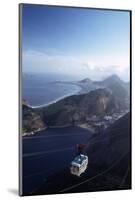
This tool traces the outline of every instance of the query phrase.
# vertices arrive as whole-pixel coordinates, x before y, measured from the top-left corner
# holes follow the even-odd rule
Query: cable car
[[[70,173],[74,175],[79,176],[83,173],[84,173],[87,168],[88,164],[88,156],[81,154],[77,156],[76,156],[74,160],[71,162]]]

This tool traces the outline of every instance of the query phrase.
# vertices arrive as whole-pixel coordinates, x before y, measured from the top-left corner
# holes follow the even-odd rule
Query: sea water
[[[62,81],[70,81],[70,78],[65,76],[45,74],[23,74],[22,77],[22,98],[26,100],[32,107],[35,107],[47,105],[65,97],[68,96],[75,94],[77,94],[80,90],[80,89],[77,85],[71,84],[66,84],[62,83]],[[61,81],[61,82],[57,82],[55,81]]]

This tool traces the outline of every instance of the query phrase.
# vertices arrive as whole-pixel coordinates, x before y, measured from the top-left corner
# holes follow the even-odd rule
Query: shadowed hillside
[[[116,97],[118,96],[114,96],[110,90],[106,89],[97,89],[86,94],[78,95],[74,95],[66,98],[44,108],[38,109],[37,110],[38,113],[42,116],[43,120],[45,119],[48,126],[67,126],[76,125],[84,123],[86,123],[89,119],[91,117],[94,115],[98,115],[99,116],[107,114],[112,114],[116,112],[118,112],[125,108],[125,104]]]
[[[70,174],[69,169],[66,169],[60,173],[55,176],[50,177],[43,186],[32,194],[43,194],[60,193],[83,192],[102,190],[131,189],[131,168],[130,135],[130,114],[128,113],[123,117],[116,122],[101,135],[97,135],[93,137],[89,143],[87,150],[87,154],[89,158],[89,164],[86,173],[82,174],[80,178]]]
[[[30,107],[26,101],[23,101],[22,104],[22,121],[23,131],[23,135],[28,135],[33,133],[38,130],[45,128],[46,128],[46,125],[41,118],[40,115],[39,115],[35,112],[33,108]]]

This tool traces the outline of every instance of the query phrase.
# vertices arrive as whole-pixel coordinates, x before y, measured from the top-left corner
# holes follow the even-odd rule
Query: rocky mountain
[[[80,81],[77,82],[81,83],[92,83],[92,80],[88,78],[86,78]]]
[[[120,99],[118,100],[122,102],[121,103],[125,104],[125,109],[129,109],[130,101],[130,84],[129,82],[125,82],[122,80],[116,75],[113,75],[109,77],[102,81],[98,81],[94,82],[95,84],[104,88],[106,88],[110,89],[111,92],[112,90],[112,94],[118,98]]]
[[[37,111],[43,119],[45,119],[48,126],[67,126],[79,124],[85,122],[91,117],[94,115],[98,115],[99,116],[107,114],[111,114],[115,112],[119,112],[123,107],[124,105],[120,102],[118,98],[114,96],[110,90],[106,89],[98,89],[85,94],[79,95],[75,95],[68,97],[48,106],[37,110]]]
[[[76,84],[80,86],[82,88],[81,93],[87,93],[93,90],[95,90],[99,88],[107,88],[111,90],[114,95],[118,97],[123,101],[123,99],[127,101],[127,98],[129,98],[130,92],[130,84],[129,82],[125,82],[119,78],[116,74],[114,74],[101,81],[92,81],[91,79],[87,78],[86,78],[82,80],[77,82]]]
[[[32,109],[28,104],[28,103],[24,101],[22,106],[23,108],[23,133],[34,132],[47,126],[52,127],[74,126],[75,125],[90,129],[95,131],[95,123],[91,124],[92,117],[95,115],[97,117],[108,115],[112,116],[113,114],[123,112],[128,110],[130,101],[129,94],[128,95],[129,84],[124,82],[116,75],[113,75],[102,81],[94,82],[87,78],[76,83],[81,87],[83,92],[81,94],[75,95],[70,96],[63,99],[46,107],[36,109]],[[103,126],[106,126],[102,120]],[[97,124],[96,127],[97,129]],[[100,121],[101,124],[101,120]]]
[[[41,119],[40,115],[37,114],[34,109],[29,106],[27,102],[23,100],[22,105],[22,121],[23,135],[29,135],[41,129],[46,128],[46,126],[45,122]]]
[[[124,85],[124,81],[123,81],[115,74],[112,75],[108,77],[104,80],[102,82],[103,85],[108,86],[115,82],[116,83],[120,83],[118,84]]]
[[[109,88],[113,93],[115,95],[118,97],[124,99],[122,98],[127,98],[128,96],[128,92],[129,92],[128,88],[128,84],[122,80],[116,75],[115,74],[110,76],[109,77],[102,81],[95,82],[95,84],[100,85],[106,88]]]
[[[84,79],[80,81],[74,83],[79,86],[80,86],[81,89],[80,94],[88,93],[89,92],[96,89],[100,88],[98,85],[94,84],[94,83],[91,79],[87,78]]]

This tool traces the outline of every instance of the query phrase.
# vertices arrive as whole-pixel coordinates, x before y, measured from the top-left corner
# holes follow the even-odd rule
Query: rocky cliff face
[[[94,115],[100,115],[109,114],[120,111],[121,110],[123,106],[121,102],[114,96],[110,90],[106,89],[97,89],[86,94],[78,95],[74,95],[66,98],[60,101],[45,108],[40,109],[39,113],[43,116],[43,119],[46,119],[47,124],[50,126],[65,126],[77,124],[84,122],[86,122],[88,118],[92,117]]]
[[[110,76],[104,80],[103,81],[95,82],[95,84],[102,86],[106,88],[109,88],[113,93],[115,95],[120,98],[124,98],[122,99],[129,97],[129,86],[130,84],[123,81],[116,75],[111,75],[113,76]]]
[[[22,106],[22,123],[23,131],[22,129],[23,135],[29,135],[41,129],[46,128],[46,126],[45,122],[41,119],[40,115],[39,115],[28,105],[26,101],[23,101]]]

